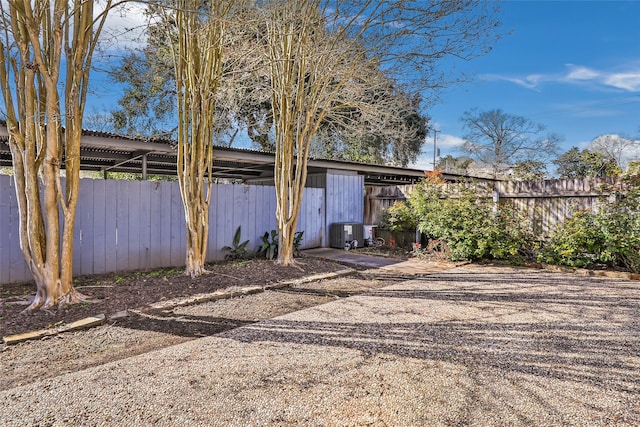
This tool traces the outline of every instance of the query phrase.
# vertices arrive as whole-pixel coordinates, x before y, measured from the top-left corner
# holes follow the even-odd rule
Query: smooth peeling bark
[[[210,205],[213,186],[213,143],[215,119],[216,96],[222,75],[222,67],[227,21],[236,7],[242,5],[243,0],[211,0],[207,3],[208,13],[205,17],[201,12],[202,2],[195,0],[177,0],[173,6],[162,11],[164,21],[177,23],[177,34],[172,34],[168,25],[167,41],[173,56],[177,97],[178,129],[178,146],[177,173],[185,216],[186,246],[185,274],[194,277],[207,273],[205,266],[208,242]]]
[[[111,4],[110,0],[104,5],[104,12],[94,16],[94,0],[51,3],[45,0],[9,0],[0,4],[0,17],[5,30],[0,36],[0,83],[5,106],[19,215],[19,236],[21,251],[36,284],[36,295],[26,310],[47,309],[84,300],[84,296],[73,287],[73,239],[79,184],[79,161],[81,132],[92,55]],[[67,183],[63,189],[61,174],[63,157]],[[61,73],[62,63],[66,65],[66,73]]]

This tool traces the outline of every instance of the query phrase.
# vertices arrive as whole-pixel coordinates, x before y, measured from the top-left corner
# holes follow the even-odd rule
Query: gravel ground
[[[519,425],[640,426],[640,284],[636,281],[591,278],[538,270],[469,265],[342,299],[145,354],[0,392],[0,425],[167,426],[256,425],[326,425],[489,426]]]
[[[353,276],[300,284],[295,286],[196,305],[176,308],[167,312],[131,314],[125,319],[90,329],[57,335],[0,348],[0,391],[22,385],[145,353],[205,336],[215,335],[221,332],[328,302],[357,293],[387,286],[394,281],[376,279],[366,280]]]

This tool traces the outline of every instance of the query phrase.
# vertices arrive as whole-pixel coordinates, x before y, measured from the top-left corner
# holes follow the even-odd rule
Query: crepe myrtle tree
[[[242,0],[211,0],[204,2],[197,0],[176,0],[161,5],[161,17],[167,25],[167,42],[171,49],[174,66],[177,101],[177,173],[185,216],[186,236],[186,275],[197,277],[207,272],[205,266],[209,231],[209,212],[213,182],[213,148],[216,114],[216,96],[222,77],[223,55],[226,37],[226,22]]]
[[[376,126],[380,123],[406,123],[404,117],[377,121],[381,108],[380,97],[370,95],[379,87],[379,79],[372,79],[367,70],[378,69],[401,85],[412,88],[417,92],[428,92],[432,101],[437,91],[460,79],[439,67],[446,59],[459,58],[466,60],[488,52],[499,25],[496,17],[497,5],[492,2],[465,0],[457,1],[355,0],[349,1],[298,0],[294,1],[273,0],[263,2],[259,28],[266,31],[255,31],[263,46],[270,79],[275,142],[275,183],[277,199],[276,216],[279,241],[278,262],[284,265],[293,265],[293,242],[307,175],[307,164],[310,146],[324,122],[337,122],[341,128],[353,120],[368,123],[373,131],[385,132]],[[394,110],[386,110],[386,115],[394,115]]]
[[[0,82],[6,113],[6,122],[19,215],[19,238],[21,251],[36,283],[36,296],[26,310],[53,308],[61,304],[81,301],[84,297],[74,288],[72,277],[73,239],[79,184],[80,156],[80,140],[92,57],[109,10],[116,5],[109,0],[98,8],[93,0],[50,1],[46,0],[7,0],[0,2],[0,63]],[[66,176],[64,182],[60,174],[63,168]]]

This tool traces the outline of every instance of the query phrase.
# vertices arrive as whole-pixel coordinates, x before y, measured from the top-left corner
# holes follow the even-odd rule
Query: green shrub
[[[553,264],[560,264],[575,267],[585,267],[591,265],[600,258],[600,254],[604,245],[604,239],[601,234],[594,214],[587,211],[577,211],[572,218],[565,221],[554,233],[550,239],[544,246],[539,254],[538,259],[542,262]]]
[[[279,241],[276,229],[269,232],[265,232],[261,237],[262,243],[258,250],[258,254],[263,256],[270,260],[275,259],[278,255]],[[293,241],[293,252],[294,256],[301,256],[301,251],[300,249],[303,238],[304,231],[300,231],[295,233]]]
[[[266,259],[271,260],[275,259],[277,257],[278,249],[278,236],[276,230],[271,230],[271,232],[266,232],[261,236],[262,244],[258,249],[258,253],[266,257]]]
[[[629,190],[625,192],[616,192],[612,194],[613,201],[603,201],[597,212],[577,211],[573,217],[561,224],[544,247],[539,256],[540,261],[555,264],[560,264],[576,267],[589,267],[601,264],[612,267],[621,267],[634,272],[640,272],[640,185],[629,180],[628,185]]]
[[[459,188],[455,193],[446,190],[442,184],[430,178],[419,184],[409,200],[419,220],[418,229],[430,239],[445,242],[449,249],[453,260],[475,260],[484,258],[505,259],[517,258],[534,247],[534,237],[531,231],[530,221],[521,215],[509,204],[495,205],[490,193],[478,187]]]
[[[415,214],[411,208],[406,202],[400,201],[396,201],[395,203],[385,210],[382,214],[378,224],[379,228],[386,229],[392,231],[411,231],[416,230],[418,221]]]

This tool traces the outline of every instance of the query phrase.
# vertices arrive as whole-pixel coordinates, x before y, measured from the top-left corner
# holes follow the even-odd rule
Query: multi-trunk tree
[[[72,277],[73,238],[79,183],[81,131],[91,62],[98,37],[112,4],[110,0],[102,5],[102,12],[96,9],[93,0],[71,1],[25,0],[7,0],[0,3],[1,22],[0,51],[0,83],[6,111],[6,121],[19,214],[20,248],[37,286],[36,297],[27,309],[50,308],[63,303],[77,302],[84,297],[74,288]],[[65,169],[65,179],[62,178],[61,169]]]
[[[164,23],[174,22],[175,27],[167,26],[168,45],[171,49],[174,64],[177,101],[177,140],[177,172],[185,216],[186,234],[186,267],[185,274],[195,277],[206,273],[205,265],[209,230],[209,209],[211,201],[213,180],[213,143],[216,115],[216,94],[222,78],[223,53],[225,45],[226,21],[238,2],[227,0],[211,0],[204,3],[198,0],[176,0],[169,8],[164,6]]]
[[[284,265],[293,264],[293,240],[306,180],[309,147],[324,123],[338,123],[339,127],[363,122],[386,137],[384,123],[402,123],[406,119],[380,100],[382,81],[363,71],[375,69],[404,87],[431,93],[455,80],[445,73],[437,72],[437,66],[444,60],[454,57],[468,59],[486,52],[487,43],[493,36],[497,24],[492,3],[470,0],[453,2],[446,0],[429,2],[397,0],[378,1],[368,0],[337,1],[309,0],[290,1],[273,0],[265,2],[263,15],[266,31],[264,39],[265,53],[269,67],[272,92],[272,106],[276,144],[275,182],[277,198],[276,214],[279,240],[278,262]],[[390,119],[379,121],[380,111]]]

